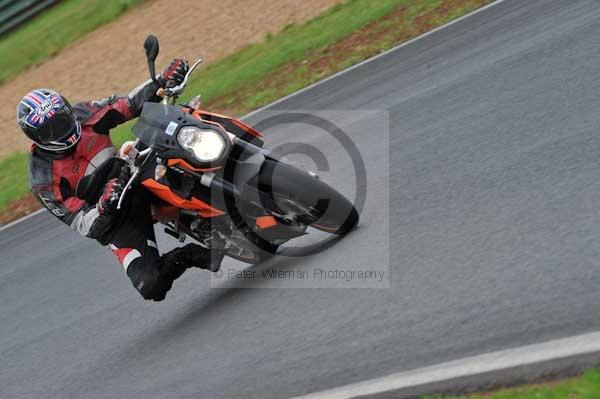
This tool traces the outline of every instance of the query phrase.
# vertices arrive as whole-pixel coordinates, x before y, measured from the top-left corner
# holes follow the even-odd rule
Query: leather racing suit
[[[100,214],[96,205],[102,193],[102,189],[107,181],[119,176],[123,161],[115,157],[115,149],[109,136],[109,130],[120,124],[139,116],[145,101],[157,102],[162,99],[155,94],[159,85],[149,80],[124,97],[113,96],[99,101],[81,102],[73,106],[73,113],[81,125],[82,133],[81,139],[70,152],[57,154],[32,145],[29,161],[29,181],[31,190],[40,202],[56,217],[84,236],[98,240],[103,245],[108,245],[119,261],[135,287],[145,299],[162,300],[174,282],[189,266],[210,263],[210,252],[192,243],[160,256],[156,244],[150,205],[147,194],[141,190],[134,190],[127,196],[131,199],[116,216]]]

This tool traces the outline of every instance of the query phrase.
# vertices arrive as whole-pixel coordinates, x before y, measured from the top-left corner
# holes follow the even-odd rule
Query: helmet
[[[75,146],[81,137],[81,126],[74,116],[69,102],[57,92],[49,89],[36,89],[25,95],[17,107],[17,120],[20,127],[27,136],[39,147],[45,150],[56,152],[64,152]]]

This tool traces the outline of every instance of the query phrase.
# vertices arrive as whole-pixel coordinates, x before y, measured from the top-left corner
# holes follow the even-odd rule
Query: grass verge
[[[562,381],[543,384],[530,385],[493,392],[458,397],[438,396],[425,396],[424,399],[595,399],[600,398],[600,370],[593,369],[586,372],[580,377]]]
[[[63,0],[48,10],[28,21],[17,29],[2,36],[0,40],[0,84],[28,67],[35,65],[56,54],[79,38],[94,30],[98,27],[114,19],[142,0],[113,0],[109,1],[101,0]]]
[[[262,42],[249,46],[202,69],[192,78],[187,89],[186,100],[198,93],[202,93],[203,107],[212,110],[253,110],[319,80],[467,13],[491,1],[488,0],[350,0],[335,6],[309,21],[298,25],[290,25],[278,34],[269,36]],[[25,156],[17,154],[11,157],[11,177],[2,167],[7,165],[6,160],[0,162],[0,180],[3,188],[0,194],[0,224],[21,215],[14,213],[14,201],[21,201],[27,193],[26,169]],[[117,145],[130,137],[131,122],[116,128],[111,135]],[[10,190],[3,189],[8,182],[12,185]],[[2,211],[9,209],[11,216]]]
[[[27,192],[27,184],[26,184],[28,176],[27,163],[27,155],[18,153],[19,154],[14,154],[0,161],[0,186],[2,190],[0,194],[0,209],[2,209],[13,199],[18,198]]]

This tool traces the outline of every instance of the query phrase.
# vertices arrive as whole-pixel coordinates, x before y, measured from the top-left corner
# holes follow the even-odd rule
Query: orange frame
[[[225,213],[196,198],[192,198],[188,200],[180,197],[171,191],[169,187],[158,182],[154,179],[148,178],[141,183],[145,187],[155,195],[168,203],[179,208],[188,209],[196,211],[203,217],[207,218],[224,215]]]
[[[167,163],[168,166],[177,166],[191,171],[202,172],[208,172],[217,170],[222,168],[222,166],[218,166],[210,168],[198,168],[194,167],[187,162],[183,159],[178,159],[174,158],[168,160]]]

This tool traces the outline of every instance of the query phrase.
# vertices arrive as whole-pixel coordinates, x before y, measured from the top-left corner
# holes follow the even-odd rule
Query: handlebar
[[[144,47],[148,64],[148,67],[152,81],[157,82],[155,71],[155,60],[159,52],[159,44],[157,36],[151,34],[146,39],[144,43]],[[195,69],[203,60],[200,58],[194,63],[185,76],[181,84],[172,88],[160,88],[157,93],[160,96],[165,98],[162,102],[166,102],[169,97],[176,98],[182,93],[188,81],[189,77]]]

